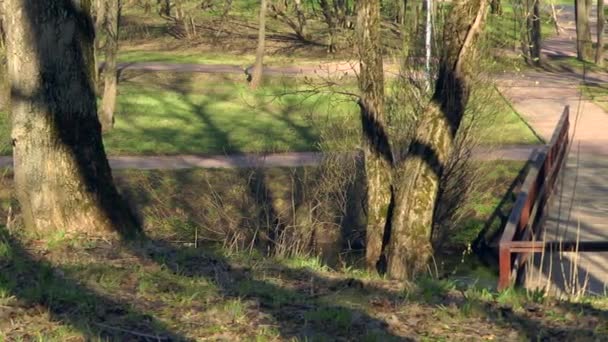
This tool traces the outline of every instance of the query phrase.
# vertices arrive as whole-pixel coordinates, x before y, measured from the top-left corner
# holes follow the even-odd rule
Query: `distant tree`
[[[263,60],[265,52],[265,35],[266,17],[267,5],[266,0],[261,0],[260,5],[259,19],[258,40],[258,44],[256,54],[256,58],[251,80],[250,85],[251,89],[255,89],[260,85],[262,81],[263,71]]]
[[[138,228],[137,221],[115,188],[102,142],[101,129],[97,116],[95,95],[91,75],[94,28],[90,15],[90,0],[60,0],[50,1],[28,0],[5,0],[1,3],[11,25],[6,25],[9,74],[11,94],[12,135],[15,189],[27,229],[40,233],[45,233],[56,230],[91,235],[107,234],[111,231],[118,232],[125,236],[134,236]]]
[[[605,6],[604,5],[604,0],[598,0],[597,5],[597,45],[596,50],[595,61],[598,66],[604,66],[604,33],[606,20],[604,10]]]
[[[103,131],[107,131],[111,130],[114,124],[114,115],[116,102],[118,78],[117,61],[119,34],[119,26],[121,7],[121,0],[101,0],[104,4],[104,19],[101,26],[105,35],[105,44],[104,48],[105,52],[104,83],[100,119]]]
[[[308,41],[310,38],[307,33],[307,17],[301,0],[293,0],[292,2],[284,1],[272,1],[269,7],[270,11],[272,17],[281,21],[290,27],[293,31],[297,38],[303,41]],[[295,16],[290,13],[291,11],[295,12]],[[293,3],[293,7],[289,5]]]
[[[329,53],[335,53],[337,48],[336,45],[337,21],[337,18],[336,8],[330,5],[330,0],[319,0],[324,20],[328,27],[328,40],[327,47]]]
[[[591,0],[575,0],[575,13],[577,48],[577,58],[582,61],[590,61],[592,58],[592,46],[590,24],[589,20],[591,8]]]
[[[502,5],[501,0],[491,0],[490,2],[491,14],[498,15],[502,15],[503,10],[502,9]]]
[[[525,28],[524,36],[522,40],[522,48],[524,55],[529,63],[539,65],[541,60],[541,28],[540,5],[540,0],[525,0]]]

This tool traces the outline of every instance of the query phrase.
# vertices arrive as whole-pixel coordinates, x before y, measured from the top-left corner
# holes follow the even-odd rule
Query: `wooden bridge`
[[[529,168],[506,225],[498,244],[499,254],[499,290],[517,284],[534,289],[542,289],[553,293],[571,295],[589,294],[604,295],[608,292],[608,208],[608,160],[604,156],[591,154],[581,155],[580,142],[573,139],[578,121],[572,122],[570,108],[566,106],[546,149],[534,151],[530,157]]]

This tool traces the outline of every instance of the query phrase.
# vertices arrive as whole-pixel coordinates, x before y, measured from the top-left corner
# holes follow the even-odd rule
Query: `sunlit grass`
[[[582,87],[583,92],[585,96],[586,96],[599,106],[603,108],[608,113],[608,84],[592,84],[583,86]]]
[[[116,114],[115,128],[104,136],[104,143],[109,155],[197,154],[217,154],[247,152],[318,151],[320,140],[319,129],[333,120],[350,126],[353,135],[352,144],[356,143],[360,125],[358,108],[354,101],[339,95],[296,93],[305,88],[300,78],[269,78],[265,87],[257,91],[251,91],[243,77],[195,74],[143,73],[126,73],[120,85]],[[525,123],[492,87],[474,93],[470,105],[483,108],[476,131],[484,144],[537,144],[538,140]],[[0,150],[2,154],[10,154],[9,134],[9,121],[5,112],[0,114]],[[355,88],[349,80],[346,86],[350,92]],[[350,150],[356,149],[356,145],[351,145]]]

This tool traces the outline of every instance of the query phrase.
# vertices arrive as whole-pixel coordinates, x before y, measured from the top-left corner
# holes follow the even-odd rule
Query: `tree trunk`
[[[335,14],[330,5],[328,0],[319,0],[323,15],[326,23],[328,27],[328,53],[332,53],[336,52],[335,33],[336,35],[336,21]]]
[[[592,57],[592,50],[591,33],[589,19],[591,7],[591,0],[575,0],[575,15],[577,39],[577,58],[582,61],[590,61]]]
[[[394,202],[393,214],[390,222],[391,234],[387,252],[388,256],[387,272],[391,278],[408,279],[425,267],[432,252],[431,237],[434,211],[442,172],[453,149],[454,140],[466,107],[470,90],[469,73],[470,64],[478,36],[483,29],[486,14],[487,2],[483,0],[456,0],[447,19],[444,30],[445,46],[440,60],[438,77],[433,97],[416,129],[414,137],[405,160],[394,163],[395,173],[393,184]]]
[[[4,9],[7,14],[7,39],[9,75],[11,88],[12,126],[15,190],[22,210],[26,228],[41,233],[57,230],[73,233],[96,235],[117,232],[126,237],[133,237],[138,231],[137,221],[118,193],[113,183],[111,172],[102,143],[100,123],[97,118],[95,96],[89,70],[93,61],[88,51],[92,51],[94,36],[94,28],[89,12],[90,4],[89,0],[68,1],[4,0]]]
[[[118,77],[117,64],[117,59],[119,35],[119,25],[121,5],[119,0],[103,0],[106,4],[106,19],[103,26],[106,35],[105,48],[105,55],[106,59],[104,73],[104,84],[100,120],[103,131],[108,131],[112,129],[114,124],[114,115],[116,102]]]
[[[540,15],[539,0],[526,0],[526,31],[527,37],[525,44],[527,44],[526,49],[527,54],[526,55],[529,63],[532,64],[539,65],[541,56],[541,21]]]
[[[360,61],[359,88],[362,96],[359,101],[364,138],[364,153],[367,184],[367,211],[366,244],[366,260],[369,268],[374,270],[381,254],[391,195],[390,190],[390,165],[392,160],[385,123],[384,112],[384,85],[383,64],[381,52],[381,42],[379,30],[380,22],[380,7],[379,0],[360,0],[358,4],[357,29],[358,56]]]
[[[491,6],[491,14],[498,15],[502,15],[502,7],[501,0],[491,0],[490,4]]]
[[[604,0],[598,0],[597,5],[597,45],[596,50],[595,61],[598,66],[604,66],[604,29],[606,20],[604,12]]]
[[[262,81],[263,71],[263,59],[265,51],[265,33],[266,11],[267,7],[266,0],[261,0],[260,6],[259,21],[258,40],[258,44],[256,54],[256,58],[251,81],[249,86],[253,89],[256,89],[260,85]]]
[[[307,40],[308,36],[306,32],[306,18],[304,10],[302,7],[301,0],[294,0],[297,19],[297,24],[294,29],[295,32],[298,37],[303,40]]]

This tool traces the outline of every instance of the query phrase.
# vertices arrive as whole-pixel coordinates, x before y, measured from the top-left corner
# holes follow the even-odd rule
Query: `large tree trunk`
[[[91,76],[94,29],[90,14],[90,4],[88,0],[74,1],[4,0],[4,9],[7,16],[7,42],[12,111],[12,130],[15,188],[27,229],[43,233],[54,230],[95,235],[113,231],[129,237],[135,235],[138,226],[135,218],[116,190],[103,146]]]
[[[604,12],[604,0],[598,0],[597,5],[597,45],[596,50],[595,61],[598,66],[604,66],[604,29],[606,20]]]
[[[379,30],[380,22],[380,7],[379,0],[362,0],[358,1],[357,31],[358,55],[360,62],[359,86],[361,93],[361,98],[359,102],[364,136],[364,152],[367,187],[367,213],[366,242],[366,260],[369,268],[374,269],[381,253],[391,195],[390,188],[390,165],[392,160],[384,118],[384,84],[383,65],[381,51],[381,42]]]
[[[106,58],[104,72],[104,85],[100,117],[101,126],[103,131],[108,131],[112,129],[114,124],[114,115],[116,102],[118,77],[117,63],[117,59],[119,35],[119,25],[121,5],[119,0],[104,0],[106,7],[105,11],[106,19],[103,26],[106,35],[105,46],[105,56]]]
[[[590,25],[589,21],[591,6],[591,0],[575,0],[575,15],[577,39],[577,58],[582,61],[590,61],[592,57],[592,46]]]
[[[447,19],[444,30],[445,44],[440,62],[438,78],[432,100],[418,125],[406,159],[395,164],[396,175],[393,183],[394,207],[390,224],[391,234],[387,252],[388,258],[387,272],[391,278],[408,279],[425,267],[432,252],[431,237],[434,211],[442,172],[453,149],[454,140],[464,113],[470,92],[469,71],[471,60],[479,33],[483,30],[487,6],[487,0],[457,0]]]
[[[256,54],[256,58],[251,81],[249,86],[253,89],[255,89],[260,85],[262,81],[263,71],[263,59],[265,52],[265,34],[266,12],[267,7],[266,0],[261,0],[260,6],[259,21],[258,40],[258,44]]]

